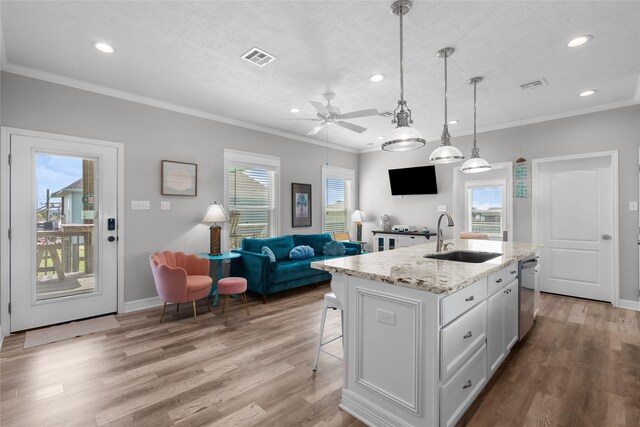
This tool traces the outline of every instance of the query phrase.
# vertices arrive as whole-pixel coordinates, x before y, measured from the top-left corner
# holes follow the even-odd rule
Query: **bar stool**
[[[333,292],[324,295],[323,310],[321,320],[320,333],[315,360],[313,367],[313,371],[317,370],[318,363],[321,351],[340,360],[343,359],[321,348],[322,347],[338,339],[343,338],[343,330],[342,307],[339,301]],[[342,334],[325,342],[322,342],[327,311],[328,309],[340,310],[342,327]]]
[[[239,294],[243,302],[248,316],[250,315],[246,296],[247,284],[247,279],[240,277],[227,277],[219,280],[217,284],[218,288],[218,294],[225,297],[222,302],[223,304],[223,314],[225,314],[225,325],[227,324],[228,312],[228,304],[229,296]]]

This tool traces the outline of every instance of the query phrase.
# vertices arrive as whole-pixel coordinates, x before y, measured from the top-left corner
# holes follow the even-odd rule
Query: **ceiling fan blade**
[[[324,126],[324,123],[323,125],[317,126],[315,127],[306,134],[308,135],[314,135],[318,133]]]
[[[336,121],[336,124],[340,126],[350,130],[358,133],[362,133],[368,129],[348,122],[342,121]]]
[[[322,119],[316,117],[314,118],[284,118],[281,120],[286,120],[303,121],[322,121]]]
[[[324,118],[330,117],[330,113],[329,112],[322,103],[315,101],[309,101],[309,102],[317,111],[321,116],[326,117]]]
[[[372,116],[379,115],[379,112],[375,109],[364,109],[366,110],[362,110],[351,112],[346,113],[334,116],[338,119],[349,119],[368,116]]]

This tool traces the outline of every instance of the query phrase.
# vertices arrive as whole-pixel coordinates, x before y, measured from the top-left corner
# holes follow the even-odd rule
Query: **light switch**
[[[131,201],[131,209],[134,210],[149,210],[150,208],[150,201]]]
[[[161,202],[160,206],[161,210],[170,210],[170,201],[161,201]]]
[[[636,201],[630,201],[629,204],[629,211],[638,211],[638,202]]]
[[[445,205],[438,205],[438,212],[446,212],[447,210],[447,206]]]

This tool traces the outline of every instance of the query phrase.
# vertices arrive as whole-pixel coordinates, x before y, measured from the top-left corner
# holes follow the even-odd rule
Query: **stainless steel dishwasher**
[[[537,282],[538,257],[534,255],[520,261],[518,265],[519,295],[519,340],[523,339],[533,325],[534,321],[535,297],[535,285]]]

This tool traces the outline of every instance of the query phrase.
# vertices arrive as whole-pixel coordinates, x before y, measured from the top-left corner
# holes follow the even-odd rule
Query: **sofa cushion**
[[[277,283],[303,278],[312,274],[314,274],[310,267],[310,258],[305,260],[291,261],[283,261],[273,264],[276,268],[272,270],[272,282]]]
[[[344,256],[346,252],[345,245],[338,241],[332,240],[324,245],[323,254],[327,256]]]
[[[294,246],[306,245],[311,247],[316,255],[322,254],[324,245],[328,242],[332,240],[331,234],[327,233],[321,234],[312,234],[304,235],[296,234],[292,235]]]
[[[263,246],[261,250],[261,253],[268,256],[271,262],[276,262],[275,254],[273,252],[268,246]]]
[[[264,239],[243,238],[242,243],[242,249],[246,251],[257,253],[262,253],[262,247],[265,246],[269,247],[275,255],[276,261],[287,260],[289,259],[289,253],[294,246],[292,235],[286,235],[286,236]]]
[[[314,257],[316,252],[310,246],[302,245],[301,246],[297,246],[292,249],[288,257],[292,260],[302,260]]]
[[[360,253],[360,252],[357,248],[349,247],[345,247],[345,255],[348,256],[355,255],[359,255]]]

